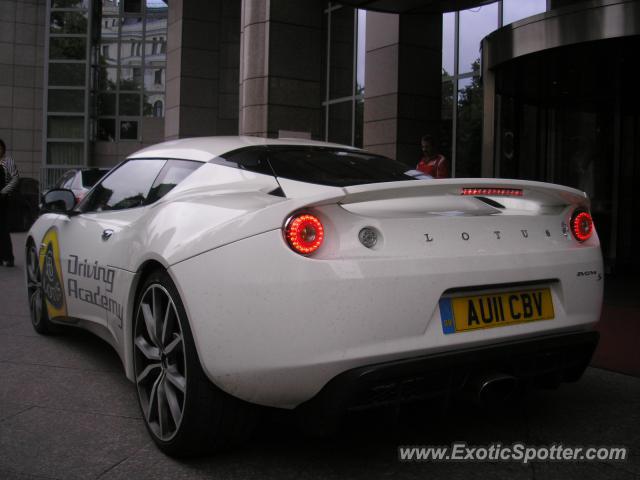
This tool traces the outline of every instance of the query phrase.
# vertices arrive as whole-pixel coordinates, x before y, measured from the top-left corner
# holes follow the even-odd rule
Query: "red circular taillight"
[[[574,236],[578,241],[583,242],[589,239],[593,232],[593,221],[591,215],[587,212],[583,210],[577,210],[573,215],[571,221],[571,230]]]
[[[298,253],[305,255],[313,253],[322,245],[324,238],[324,227],[318,218],[310,214],[299,214],[290,218],[285,227],[285,236],[290,247]]]

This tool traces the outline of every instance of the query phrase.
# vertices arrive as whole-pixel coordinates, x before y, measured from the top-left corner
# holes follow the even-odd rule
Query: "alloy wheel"
[[[143,413],[147,424],[155,436],[162,441],[168,441],[175,437],[183,418],[186,397],[187,375],[184,337],[176,307],[168,291],[161,284],[152,284],[146,289],[141,298],[137,309],[134,333],[134,366],[137,389]]]
[[[30,245],[27,252],[27,282],[28,296],[31,319],[34,326],[39,327],[43,322],[43,315],[44,297],[42,285],[42,278],[36,249],[34,245]]]

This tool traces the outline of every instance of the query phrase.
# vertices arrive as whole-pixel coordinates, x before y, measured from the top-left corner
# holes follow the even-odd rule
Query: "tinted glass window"
[[[109,170],[103,169],[92,169],[90,170],[86,170],[82,171],[82,185],[86,188],[90,188],[94,186]]]
[[[415,180],[416,176],[424,178],[419,172],[412,171],[403,163],[384,157],[361,152],[335,149],[315,148],[285,148],[270,148],[268,158],[271,166],[276,176],[305,182],[339,187],[363,184],[409,180]]]
[[[113,171],[100,183],[95,187],[88,197],[80,204],[79,209],[84,212],[91,211],[98,211],[117,210],[137,207],[145,204],[152,185],[165,164],[167,160],[149,159],[129,160]]]
[[[273,176],[274,174],[267,159],[267,152],[266,148],[261,147],[238,150],[225,155],[224,158],[220,157],[213,160],[216,163],[267,175]]]
[[[181,160],[168,160],[152,186],[151,190],[147,199],[148,204],[152,203],[163,197],[190,174],[203,164],[200,162]]]
[[[384,157],[363,152],[317,147],[262,147],[248,148],[229,153],[223,158],[215,158],[212,162],[261,173],[304,182],[340,187],[354,185],[431,178],[409,168],[403,163]]]

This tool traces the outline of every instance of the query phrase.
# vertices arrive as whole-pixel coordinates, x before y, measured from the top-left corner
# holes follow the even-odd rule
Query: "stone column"
[[[442,15],[438,14],[429,15],[389,14],[369,12],[367,18],[364,124],[364,148],[400,160],[411,166],[415,166],[421,154],[420,147],[421,136],[427,132],[437,136],[440,128],[441,88]]]
[[[327,3],[322,0],[242,0],[242,21],[240,56],[241,60],[240,75],[240,107],[239,130],[241,134],[276,137],[284,131],[300,133],[318,139],[322,138],[322,95],[324,82],[323,59],[324,54],[322,28],[323,10]]]
[[[165,125],[165,139],[186,137],[237,133],[237,83],[240,18],[240,0],[172,0],[169,5],[167,60],[167,79]]]
[[[0,138],[4,140],[8,150],[12,155],[22,176],[39,178],[42,161],[43,85],[44,26],[46,18],[46,2],[42,0],[0,0]]]

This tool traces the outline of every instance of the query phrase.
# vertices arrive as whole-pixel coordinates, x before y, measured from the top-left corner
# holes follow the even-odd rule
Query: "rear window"
[[[411,169],[401,162],[384,157],[362,152],[339,149],[312,147],[273,147],[245,149],[225,155],[223,164],[266,174],[270,172],[278,177],[322,185],[341,187],[364,184],[400,181],[427,177]]]
[[[108,171],[107,169],[101,170],[97,170],[91,169],[93,170],[82,170],[82,185],[86,188],[90,188],[94,186]]]

